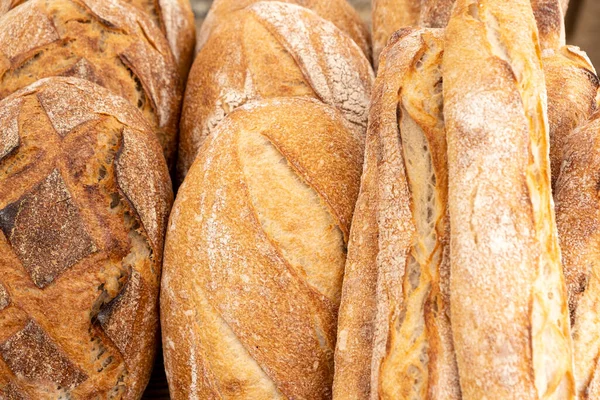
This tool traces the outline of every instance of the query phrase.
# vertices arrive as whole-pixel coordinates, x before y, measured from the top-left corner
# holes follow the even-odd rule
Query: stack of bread
[[[140,399],[149,381],[161,331],[164,366],[172,399],[393,399],[600,399],[600,183],[600,81],[584,51],[565,44],[564,21],[568,0],[373,0],[373,52],[368,29],[345,0],[215,0],[196,41],[189,0],[0,0],[0,400],[59,399]],[[174,200],[171,175],[179,189]]]

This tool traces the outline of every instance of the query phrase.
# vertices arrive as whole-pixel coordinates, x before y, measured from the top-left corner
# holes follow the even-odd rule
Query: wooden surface
[[[568,17],[568,43],[579,46],[588,53],[594,65],[600,66],[600,0],[571,0],[571,4]],[[162,354],[159,354],[150,383],[143,399],[150,400],[169,400],[167,385],[162,359]],[[198,29],[201,24],[210,6],[211,0],[191,0],[194,11],[197,17],[197,23]],[[350,0],[366,21],[370,24],[370,0]]]

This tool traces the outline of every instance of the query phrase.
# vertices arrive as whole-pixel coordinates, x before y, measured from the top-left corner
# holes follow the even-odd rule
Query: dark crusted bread
[[[92,81],[127,99],[140,110],[155,129],[169,163],[173,161],[176,148],[177,131],[181,93],[181,86],[175,60],[162,33],[145,14],[129,4],[114,0],[31,0],[0,17],[0,99],[40,78],[52,76],[74,76]]]
[[[88,81],[71,78],[47,78],[39,81],[0,102],[0,399],[138,399],[149,379],[158,337],[158,298],[164,231],[172,199],[169,175],[157,140],[142,115],[125,100]]]
[[[179,66],[179,71],[182,77],[186,77],[193,60],[196,39],[194,15],[189,0],[121,0],[133,5],[148,14],[155,23],[162,30],[166,37]],[[23,3],[27,0],[0,0],[0,16],[7,12],[18,5]]]
[[[351,219],[358,193],[363,153],[363,136],[345,127],[343,116],[335,109],[310,98],[279,98],[248,104],[232,112],[206,141],[180,190],[169,222],[161,294],[161,318],[166,368],[172,399],[330,399],[337,316]]]
[[[186,91],[182,114],[178,164],[178,175],[181,180],[193,162],[198,150],[205,139],[231,111],[249,101],[264,98],[300,96],[313,97],[339,109],[350,126],[363,134],[366,130],[370,93],[373,77],[373,73],[368,60],[353,40],[332,24],[310,10],[297,5],[271,1],[257,3],[231,14],[228,19],[219,23],[198,55],[191,70]]]

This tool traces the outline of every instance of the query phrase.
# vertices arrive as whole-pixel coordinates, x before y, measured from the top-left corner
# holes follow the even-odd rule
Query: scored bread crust
[[[598,196],[598,172],[600,168],[600,114],[596,114],[590,121],[563,138],[563,165],[557,180],[555,194],[557,223],[563,259],[563,266],[569,292],[570,310],[573,329],[577,394],[579,399],[595,399],[598,395],[598,361],[600,354],[600,342],[597,335],[600,324],[598,305],[600,301],[600,290],[598,252],[600,237],[600,204]]]
[[[330,0],[326,1],[318,0],[277,0],[280,2],[296,4],[304,7],[310,9],[322,18],[331,22],[342,31],[352,38],[356,44],[360,47],[367,58],[371,60],[371,40],[368,28],[354,8],[345,0]],[[199,33],[198,46],[198,52],[203,47],[218,24],[235,17],[229,14],[261,1],[262,0],[214,0]]]
[[[121,0],[133,5],[147,14],[164,33],[179,67],[179,72],[182,79],[186,78],[192,63],[193,59],[196,40],[196,35],[194,14],[189,0]],[[23,3],[28,0],[0,0],[0,16],[6,13],[13,8]]]
[[[346,119],[348,126],[364,134],[366,130],[370,94],[373,78],[371,66],[356,44],[330,22],[323,19],[308,9],[292,4],[268,1],[256,3],[232,14],[230,19],[219,24],[197,57],[191,71],[183,105],[178,160],[178,178],[183,180],[204,140],[231,111],[251,100],[276,97],[309,96],[320,100],[339,109]],[[223,57],[234,61],[222,63]]]
[[[387,399],[414,398],[461,399],[449,320],[449,228],[447,222],[447,173],[441,99],[441,63],[443,30],[407,28],[396,33],[381,57],[382,62],[374,89],[361,194],[357,206],[349,250],[339,317],[334,399],[356,398]]]
[[[158,300],[164,232],[172,200],[171,183],[159,144],[143,116],[125,100],[88,81],[71,78],[47,78],[37,82],[0,101],[0,273],[0,397],[41,399],[102,397],[109,399],[139,399],[149,380],[158,338]]]
[[[450,205],[452,248],[451,273],[451,300],[452,324],[462,392],[465,399],[496,398],[511,399],[574,398],[573,360],[565,285],[560,263],[560,255],[551,195],[546,96],[535,22],[530,3],[524,0],[507,3],[499,0],[458,0],[447,29],[444,62],[444,112],[448,142]]]
[[[345,251],[353,209],[358,195],[363,154],[362,138],[345,127],[343,119],[336,110],[315,100],[304,98],[281,98],[248,104],[234,111],[207,141],[179,191],[171,216],[167,236],[161,298],[161,312],[166,369],[172,398],[291,398],[326,399],[331,397],[337,310],[340,296],[331,296],[319,288],[298,248],[290,248],[287,244],[299,241],[297,224],[286,226],[286,210],[277,207],[275,214],[269,214],[268,205],[298,193],[299,185],[313,192],[288,212],[305,215],[310,197],[332,221],[308,231],[308,239],[317,246],[326,248],[328,231],[339,231],[340,242],[330,256],[342,256],[339,273],[333,281],[326,277],[325,283],[341,291]],[[273,181],[278,179],[282,167],[297,183],[277,189]],[[268,150],[279,155],[273,165],[261,150]],[[247,167],[262,161],[269,162],[258,170]],[[329,265],[322,264],[315,267],[324,275]],[[248,150],[248,143],[261,144]]]
[[[548,115],[550,126],[550,158],[552,170],[552,187],[555,188],[555,184],[560,172],[564,159],[563,151],[565,146],[563,142],[570,135],[573,130],[587,122],[598,108],[598,90],[600,86],[600,82],[594,68],[586,54],[577,47],[571,46],[565,46],[559,49],[544,51],[542,59],[548,95]]]
[[[88,0],[30,0],[0,18],[0,99],[40,78],[52,76],[73,76],[86,79],[105,87],[128,100],[141,111],[153,126],[161,143],[168,162],[174,162],[181,96],[181,84],[175,60],[163,35],[145,14],[129,4],[115,0],[96,1]]]

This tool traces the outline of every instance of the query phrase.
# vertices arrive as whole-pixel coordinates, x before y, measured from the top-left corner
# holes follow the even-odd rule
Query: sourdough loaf
[[[363,152],[363,138],[345,126],[343,118],[336,109],[309,98],[279,98],[248,104],[232,112],[206,141],[179,192],[169,221],[161,295],[161,310],[166,370],[173,399],[203,398],[268,399],[292,398],[317,400],[331,398],[336,325],[350,224],[359,189]]]
[[[167,42],[160,31],[145,14],[128,4],[115,0],[30,0],[0,18],[0,99],[42,77],[57,76],[73,76],[89,80],[105,87],[128,100],[140,109],[149,122],[154,126],[168,162],[174,161],[181,94],[181,89],[176,64]]]
[[[346,0],[277,0],[281,2],[296,4],[310,9],[323,18],[330,21],[346,34],[351,37],[369,59],[371,58],[371,45],[369,31],[360,16]],[[203,24],[199,35],[198,48],[202,48],[217,25],[222,21],[232,18],[230,14],[256,3],[262,0],[214,0]]]
[[[576,47],[572,46],[565,46],[556,50],[545,50],[542,58],[548,95],[548,114],[550,126],[550,156],[552,171],[552,186],[554,187],[562,165],[565,159],[563,154],[564,142],[574,129],[585,123],[598,108],[598,103],[597,99],[600,82],[595,70],[586,54]]]
[[[366,130],[370,92],[373,76],[369,62],[355,43],[331,23],[321,18],[308,9],[292,4],[268,1],[257,3],[231,14],[229,18],[218,25],[196,58],[190,74],[183,107],[179,148],[178,169],[179,178],[183,179],[204,140],[232,110],[253,99],[296,96],[309,96],[320,100],[339,109],[345,118],[348,126],[364,134]]]
[[[451,305],[452,327],[463,399],[495,398],[500,399],[574,399],[573,358],[564,278],[562,273],[550,184],[549,143],[545,85],[534,17],[530,1],[478,0],[458,0],[446,32],[446,41],[443,65],[444,77],[444,113],[448,143],[450,225],[451,229]]]
[[[352,233],[339,318],[334,398],[339,399],[411,399],[416,398],[461,399],[449,318],[449,230],[447,212],[447,174],[446,147],[442,108],[441,66],[443,49],[443,31],[430,29],[420,30],[405,29],[396,34],[382,55],[382,62],[373,95],[364,175]],[[367,209],[360,203],[363,198],[370,199],[371,204]],[[370,242],[363,240],[368,233]],[[364,302],[370,307],[365,311]],[[365,332],[370,336],[366,341]]]
[[[72,78],[47,78],[39,81],[0,102],[0,398],[13,399],[101,398],[106,399],[139,399],[149,379],[158,336],[158,299],[164,231],[172,199],[170,180],[158,141],[141,114],[125,100],[90,82]]]
[[[598,197],[598,179],[600,168],[600,114],[596,114],[591,121],[563,138],[562,144],[563,165],[557,180],[555,193],[557,222],[563,258],[563,266],[569,294],[569,301],[574,340],[577,393],[579,400],[596,399],[600,397],[600,381],[598,361],[600,354],[600,341],[597,334],[600,328],[600,315],[597,308],[600,303],[600,259],[599,255],[600,241],[600,201]]]
[[[194,15],[189,0],[121,0],[133,5],[147,14],[163,32],[166,37],[177,62],[179,67],[179,71],[182,78],[186,77],[193,60],[195,43],[196,39]],[[0,0],[0,16],[7,12],[18,5],[23,3],[28,0]]]

